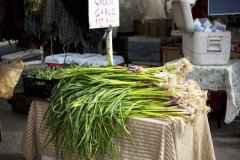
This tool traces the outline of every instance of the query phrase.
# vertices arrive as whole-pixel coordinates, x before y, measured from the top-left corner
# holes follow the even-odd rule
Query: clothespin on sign
[[[107,56],[108,64],[109,66],[113,66],[113,49],[112,34],[112,26],[110,26],[106,31],[106,48]]]

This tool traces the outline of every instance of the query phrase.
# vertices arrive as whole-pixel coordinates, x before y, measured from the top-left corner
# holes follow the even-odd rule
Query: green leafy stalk
[[[155,83],[165,82],[159,78],[153,76],[160,71],[169,71],[174,72],[175,66],[151,69],[147,69],[140,73],[129,72],[127,68],[121,67],[90,68],[86,67],[73,67],[59,70],[54,72],[54,77],[60,79],[59,83],[55,88],[54,93],[50,101],[49,108],[45,116],[47,128],[52,132],[48,138],[48,142],[55,142],[59,149],[65,153],[78,153],[79,156],[87,160],[93,160],[99,155],[107,155],[112,156],[112,159],[116,159],[113,153],[117,153],[115,139],[129,134],[126,124],[128,119],[133,117],[152,118],[165,118],[175,116],[185,116],[185,112],[174,106],[170,106],[169,100],[176,95],[168,90],[157,87]]]

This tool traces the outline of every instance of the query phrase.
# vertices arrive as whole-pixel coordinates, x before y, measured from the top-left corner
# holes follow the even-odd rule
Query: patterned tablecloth
[[[206,113],[200,113],[196,117],[195,121],[190,123],[185,123],[182,119],[165,121],[157,119],[130,119],[127,125],[131,133],[131,137],[125,137],[120,139],[121,152],[120,156],[122,160],[215,160],[215,157],[212,140],[207,117]],[[26,160],[38,159],[39,157],[43,160],[56,160],[56,147],[52,144],[46,147],[44,141],[48,133],[48,132],[42,124],[43,117],[48,107],[48,103],[43,101],[33,101],[28,118],[28,121],[25,133],[23,147]],[[76,159],[70,158],[64,158],[64,160],[79,160],[77,157]]]
[[[190,73],[189,78],[197,81],[203,89],[211,90],[216,91],[221,90],[225,90],[227,93],[227,106],[225,119],[225,123],[229,123],[233,122],[236,117],[238,116],[240,109],[240,82],[239,84],[240,78],[240,60],[232,60],[228,65],[220,66],[198,66],[194,65],[192,73]]]

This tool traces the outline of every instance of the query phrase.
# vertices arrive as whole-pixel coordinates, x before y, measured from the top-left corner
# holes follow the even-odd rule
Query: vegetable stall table
[[[240,61],[238,60],[231,60],[228,65],[218,66],[203,66],[193,65],[193,71],[189,74],[189,78],[194,80],[198,82],[200,85],[202,89],[210,90],[214,91],[218,91],[222,90],[226,91],[227,95],[227,105],[225,119],[225,123],[229,124],[230,123],[234,121],[239,114],[240,110],[240,98],[239,100],[240,92],[240,86],[239,82],[240,78]]]
[[[199,113],[193,122],[186,123],[182,118],[165,120],[144,118],[130,119],[127,124],[129,130],[131,134],[129,137],[122,137],[119,141],[121,150],[120,155],[121,159],[136,160],[215,160],[215,157],[212,140],[207,117],[207,113]],[[72,160],[74,156],[69,158],[68,156],[57,156],[56,152],[57,148],[52,144],[45,146],[45,140],[48,133],[42,122],[44,115],[48,108],[48,102],[39,100],[36,100],[32,102],[24,139],[24,153],[26,160],[32,160],[36,158],[42,158],[42,160],[53,160],[57,159]]]

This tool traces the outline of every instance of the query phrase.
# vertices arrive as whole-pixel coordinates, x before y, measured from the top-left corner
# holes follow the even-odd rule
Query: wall
[[[140,20],[151,19],[157,19],[166,18],[165,7],[164,3],[165,4],[169,4],[167,6],[168,9],[170,4],[172,0],[120,0],[120,28],[120,32],[129,32],[133,31],[133,21],[136,19]]]

